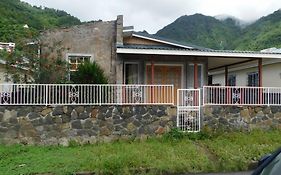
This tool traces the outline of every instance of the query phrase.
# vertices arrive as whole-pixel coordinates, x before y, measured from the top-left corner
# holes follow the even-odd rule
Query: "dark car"
[[[261,158],[258,165],[257,169],[251,174],[254,175],[281,175],[281,148],[280,148],[272,154],[269,154]]]

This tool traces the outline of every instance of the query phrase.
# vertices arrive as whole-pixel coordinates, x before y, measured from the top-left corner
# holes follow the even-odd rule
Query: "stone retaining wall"
[[[54,145],[60,144],[63,145],[68,145],[71,140],[81,143],[85,143],[108,142],[121,139],[144,139],[150,136],[156,136],[161,135],[168,131],[172,128],[176,127],[176,107],[168,106],[58,106],[54,107],[38,106],[0,106],[0,144],[12,144],[16,143],[31,144]],[[226,129],[230,130],[241,129],[250,130],[254,128],[268,129],[269,128],[281,128],[281,107],[255,107],[245,106],[241,107],[231,106],[203,106],[202,119],[203,127],[215,129]]]
[[[281,106],[242,106],[205,106],[203,109],[203,123],[205,127],[216,129],[220,128],[221,129],[226,129],[230,130],[235,129],[243,129],[250,130],[256,128],[264,129],[275,128],[281,128]]]
[[[131,139],[138,138],[142,139],[151,136],[162,135],[176,125],[176,108],[168,106],[121,106],[62,106],[50,107],[28,106],[2,106],[0,109],[0,143],[9,144],[17,143],[30,144],[54,145],[55,144],[68,145],[69,141],[73,140],[82,143],[93,143],[101,141],[104,142],[122,139]]]

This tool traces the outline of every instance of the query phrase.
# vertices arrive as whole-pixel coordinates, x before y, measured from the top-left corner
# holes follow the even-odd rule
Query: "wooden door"
[[[182,66],[178,66],[162,65],[154,65],[154,82],[152,82],[152,78],[151,65],[147,65],[146,70],[147,68],[146,83],[149,84],[160,84],[164,85],[167,84],[173,84],[174,86],[174,101],[176,104],[176,99],[177,89],[181,88],[182,82]],[[157,89],[156,90],[155,88],[154,93],[159,93]],[[157,99],[161,101],[163,100],[161,99]]]

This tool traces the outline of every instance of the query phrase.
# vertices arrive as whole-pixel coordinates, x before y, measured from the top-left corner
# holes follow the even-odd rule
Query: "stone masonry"
[[[2,106],[0,109],[0,143],[5,144],[9,144],[20,143],[24,144],[61,145],[68,145],[70,141],[75,141],[81,143],[85,143],[108,142],[121,139],[144,139],[150,136],[162,135],[176,125],[176,108],[168,106],[61,106],[51,107],[29,106]]]
[[[281,128],[281,106],[206,106],[203,110],[203,122],[205,127],[216,129],[220,128],[221,129],[234,130],[236,129],[249,130],[257,128],[262,129],[277,128]]]

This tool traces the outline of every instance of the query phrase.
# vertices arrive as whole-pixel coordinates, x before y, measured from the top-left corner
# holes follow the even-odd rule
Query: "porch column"
[[[155,62],[151,61],[151,84],[154,84],[154,63]]]
[[[121,56],[118,56],[117,54],[117,61],[115,62],[116,64],[115,72],[116,80],[116,84],[125,84],[125,80],[124,71],[126,71],[122,69],[124,69],[123,62]]]
[[[194,89],[197,89],[198,87],[198,64],[196,63],[194,63]]]
[[[259,76],[258,82],[258,86],[261,87],[262,87],[262,58],[261,58],[259,59],[258,60],[258,78]]]
[[[225,86],[228,86],[228,66],[225,66]]]

